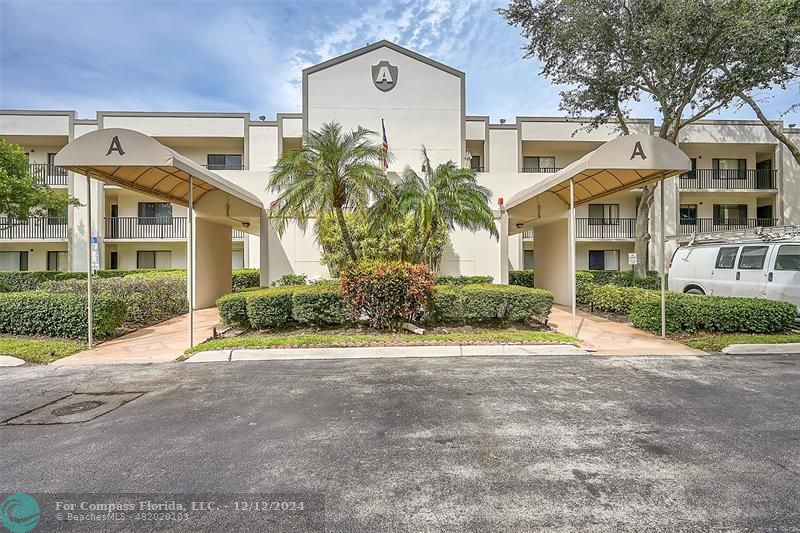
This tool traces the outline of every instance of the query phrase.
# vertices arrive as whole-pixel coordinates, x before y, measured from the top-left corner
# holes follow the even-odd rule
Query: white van
[[[781,240],[765,241],[760,240],[707,244],[695,244],[678,248],[670,261],[668,286],[670,291],[723,296],[763,297],[769,299],[788,301],[800,307],[800,238],[793,237]]]

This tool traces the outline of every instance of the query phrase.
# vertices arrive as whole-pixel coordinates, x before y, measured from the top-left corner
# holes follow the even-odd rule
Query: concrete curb
[[[785,343],[783,344],[733,344],[723,349],[722,352],[729,355],[771,355],[794,354],[800,354],[800,343]]]
[[[410,346],[305,348],[241,349],[207,351],[194,354],[185,362],[218,362],[268,360],[307,360],[330,359],[401,358],[454,357],[497,356],[513,356],[572,355],[581,356],[590,355],[587,351],[572,345],[556,344],[558,345],[475,345],[453,346]]]
[[[25,361],[16,357],[5,355],[0,355],[0,367],[12,367],[24,365]]]

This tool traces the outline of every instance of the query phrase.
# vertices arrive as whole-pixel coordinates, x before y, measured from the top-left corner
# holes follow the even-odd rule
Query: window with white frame
[[[588,262],[589,270],[602,270],[619,271],[619,262],[620,250],[589,250],[588,255]]]
[[[137,269],[167,269],[171,268],[171,251],[137,251]]]

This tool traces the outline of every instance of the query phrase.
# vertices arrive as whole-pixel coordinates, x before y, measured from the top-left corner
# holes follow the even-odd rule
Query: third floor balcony
[[[187,238],[187,217],[105,217],[105,231],[104,235],[106,240],[182,240]],[[241,230],[232,229],[232,238],[238,240],[244,239],[245,234]]]
[[[771,190],[777,188],[777,171],[766,169],[745,169],[696,169],[679,175],[679,186],[681,190]]]
[[[11,219],[7,217],[0,217],[0,241],[6,240],[11,241],[48,240],[67,240],[68,232],[67,217],[30,217],[24,220]]]

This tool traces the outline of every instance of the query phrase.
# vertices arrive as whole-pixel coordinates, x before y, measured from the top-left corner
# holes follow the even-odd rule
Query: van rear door
[[[766,287],[766,297],[770,299],[788,301],[800,307],[800,244],[774,244],[769,264]]]
[[[766,294],[766,260],[770,247],[769,245],[748,245],[742,247],[739,256],[733,288],[732,296],[753,297],[764,297]]]

